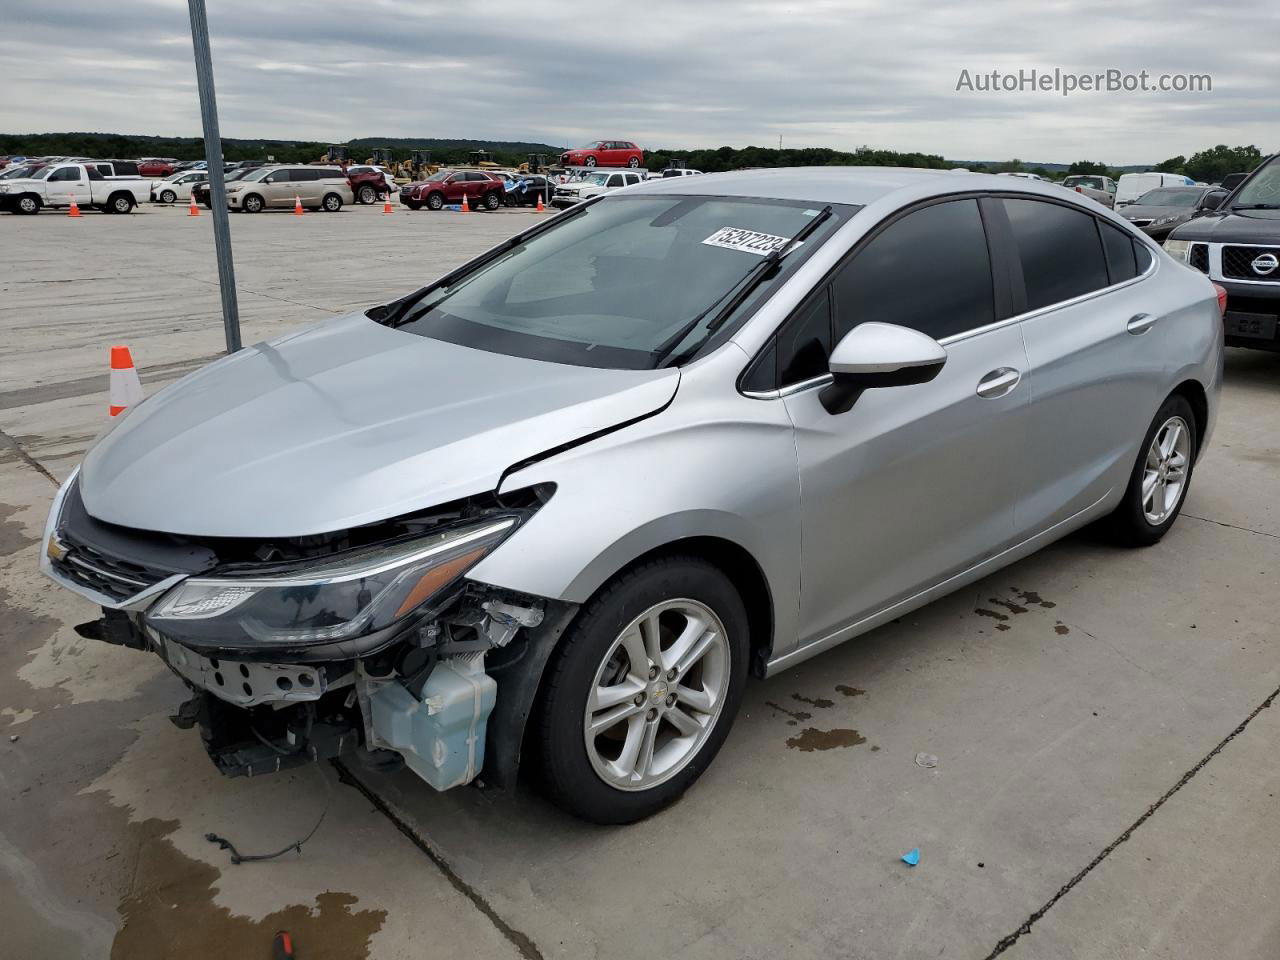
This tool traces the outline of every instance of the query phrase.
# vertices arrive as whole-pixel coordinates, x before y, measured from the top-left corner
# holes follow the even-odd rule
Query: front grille
[[[1208,245],[1204,243],[1193,243],[1190,248],[1188,261],[1191,267],[1207,274],[1209,271],[1209,260]]]
[[[1280,299],[1274,298],[1239,296],[1233,293],[1228,293],[1228,311],[1255,314],[1265,314],[1273,316],[1280,316]]]
[[[63,537],[68,550],[61,559],[52,561],[57,572],[68,579],[119,601],[127,600],[168,576],[168,573],[105,554],[86,545]]]
[[[1153,221],[1152,219],[1130,219],[1130,222],[1137,227],[1143,227],[1151,225]]]
[[[1225,245],[1222,249],[1222,275],[1227,278],[1280,283],[1280,266],[1265,274],[1255,271],[1252,265],[1255,260],[1268,254],[1280,261],[1280,247],[1249,247]]]

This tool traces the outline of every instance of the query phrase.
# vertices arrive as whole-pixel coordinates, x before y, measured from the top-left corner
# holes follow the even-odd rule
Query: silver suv
[[[252,214],[267,209],[293,209],[299,200],[304,208],[334,212],[353,202],[353,194],[347,177],[340,168],[299,165],[261,167],[226,185],[228,207]]]
[[[57,496],[46,531],[43,567],[56,581],[106,608],[82,633],[160,655],[192,692],[177,721],[199,726],[214,761],[226,774],[256,774],[359,750],[408,767],[437,790],[473,779],[510,784],[519,762],[532,767],[558,803],[595,822],[631,822],[672,802],[707,768],[728,734],[748,675],[770,676],[971,582],[1097,519],[1129,545],[1155,544],[1175,522],[1217,411],[1223,351],[1219,299],[1209,279],[1176,263],[1122,219],[1055,186],[995,176],[829,167],[670,179],[610,193],[530,228],[440,279],[397,300],[240,351],[149,397],[93,447]]]

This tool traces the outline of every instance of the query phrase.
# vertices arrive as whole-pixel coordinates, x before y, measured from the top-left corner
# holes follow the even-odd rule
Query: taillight
[[[1227,306],[1228,294],[1227,290],[1221,285],[1214,283],[1213,286],[1216,292],[1220,315],[1225,315]]]
[[[1078,186],[1074,190],[1079,193],[1083,193],[1082,187]]]

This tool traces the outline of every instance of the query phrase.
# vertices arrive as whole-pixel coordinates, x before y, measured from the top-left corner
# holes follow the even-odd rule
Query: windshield
[[[592,142],[583,145],[577,148],[579,150],[594,150],[602,147],[604,142]]]
[[[1143,205],[1193,208],[1203,191],[1192,189],[1162,188],[1149,191],[1137,199],[1136,203]]]
[[[224,181],[228,182],[243,179],[250,173],[254,172],[254,168],[241,168],[224,175]]]
[[[1103,178],[1094,176],[1072,176],[1064,179],[1063,184],[1068,187],[1083,186],[1101,190],[1105,189]]]
[[[769,252],[804,229],[821,212],[818,204],[716,197],[622,196],[588,206],[558,225],[536,234],[448,287],[432,290],[395,325],[411,333],[499,353],[587,366],[628,369],[652,369],[668,357],[687,357],[713,336],[710,324]],[[832,215],[783,260],[777,272],[752,293],[719,332],[725,335],[744,319],[857,208],[832,205]]]
[[[30,179],[41,180],[46,179],[51,174],[55,168],[55,166],[51,164],[40,169],[30,175]]]
[[[605,185],[610,175],[605,173],[599,173],[597,174],[593,174],[583,178],[581,182],[596,185]]]
[[[267,167],[263,167],[250,170],[241,178],[247,182],[258,182],[264,177],[273,172],[273,168]]]
[[[440,182],[445,180],[452,175],[453,171],[441,170],[427,177],[425,182]]]
[[[1275,207],[1280,206],[1280,161],[1273,159],[1261,170],[1256,173],[1241,189],[1234,201],[1233,206]]]

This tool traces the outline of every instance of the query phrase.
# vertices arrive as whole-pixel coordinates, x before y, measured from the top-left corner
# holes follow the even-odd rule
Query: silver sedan
[[[509,784],[523,762],[566,809],[601,823],[631,822],[671,803],[701,775],[728,736],[748,673],[768,677],[992,572],[1095,520],[1132,546],[1156,544],[1175,521],[1215,420],[1222,370],[1221,292],[1108,210],[1055,186],[1011,178],[898,169],[820,168],[674,178],[638,186],[573,207],[404,298],[240,351],[172,385],[135,408],[92,449],[58,496],[46,533],[45,572],[105,608],[86,633],[163,657],[192,694],[177,717],[201,728],[213,761],[227,774],[252,774],[357,751],[407,766],[438,790],[476,778]]]

